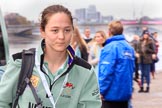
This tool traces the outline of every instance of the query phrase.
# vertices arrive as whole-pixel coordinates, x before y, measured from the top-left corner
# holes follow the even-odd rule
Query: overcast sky
[[[61,4],[65,6],[71,10],[73,14],[75,9],[83,8],[87,8],[90,5],[96,5],[97,11],[102,12],[100,13],[104,16],[108,15],[112,15],[116,18],[125,18],[130,19],[134,18],[133,15],[133,11],[134,13],[135,18],[138,18],[142,16],[146,16],[146,15],[152,18],[159,17],[161,17],[162,19],[162,7],[161,0],[0,0],[0,5],[4,15],[5,14],[8,12],[17,12],[21,15],[25,16],[26,17],[30,20],[33,20],[38,21],[38,18],[42,10],[46,7],[53,4]]]

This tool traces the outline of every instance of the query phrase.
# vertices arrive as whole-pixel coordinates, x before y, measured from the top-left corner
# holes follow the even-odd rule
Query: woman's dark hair
[[[43,31],[45,30],[45,27],[48,21],[50,16],[54,14],[63,12],[64,13],[68,15],[71,21],[73,27],[73,19],[71,13],[68,9],[61,5],[52,5],[50,6],[46,8],[45,8],[41,15],[40,26]]]

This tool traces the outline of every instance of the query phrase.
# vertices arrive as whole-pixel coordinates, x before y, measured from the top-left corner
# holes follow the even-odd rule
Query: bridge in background
[[[151,32],[157,31],[158,32],[162,32],[162,21],[143,21],[139,22],[135,20],[129,21],[125,20],[127,21],[122,21],[122,22],[124,26],[124,30],[129,32],[134,31],[138,32],[139,31],[145,26],[149,28],[150,31],[151,29]],[[7,28],[8,33],[21,34],[32,34],[33,32],[34,31],[38,31],[39,33],[38,29],[39,31],[39,26],[37,25],[8,25]],[[99,30],[104,30],[106,33],[107,31],[108,24],[104,23],[86,23],[84,24],[77,24],[77,26],[78,26],[80,30],[84,30],[87,26],[88,27],[93,31],[91,32],[95,32]],[[83,33],[83,31],[79,31],[82,33]]]
[[[37,26],[31,25],[7,25],[7,30],[9,34],[32,34],[32,30]]]
[[[143,21],[139,22],[135,20],[133,21],[120,21],[123,23],[124,27],[124,31],[127,32],[131,32],[135,34],[138,34],[142,32],[142,27],[146,26],[147,27],[148,27],[150,32],[154,32],[156,31],[157,32],[161,32],[162,34],[162,21]],[[83,30],[87,27],[88,27],[93,31],[91,32],[95,31],[93,32],[100,30],[104,30],[105,32],[109,31],[107,30],[108,28],[108,24],[98,24],[100,23],[96,24],[98,23],[91,24],[85,23],[87,24],[78,24],[79,28],[82,30]],[[82,33],[84,32],[82,31],[81,31]]]

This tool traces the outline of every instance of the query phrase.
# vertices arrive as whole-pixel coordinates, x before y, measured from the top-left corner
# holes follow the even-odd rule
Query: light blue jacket
[[[110,101],[127,101],[131,98],[132,92],[132,85],[134,66],[134,50],[125,39],[124,35],[116,35],[118,36],[114,36],[106,40],[106,44],[102,50],[101,53],[99,64],[99,78],[100,92],[102,96],[103,94],[104,99]]]
[[[1,78],[3,74],[6,67],[7,66],[0,66],[0,81],[1,79]]]
[[[68,55],[66,62],[61,66],[63,68],[59,68],[58,71],[53,74],[52,74],[47,66],[47,70],[44,72],[42,71],[45,75],[48,85],[52,85],[51,91],[52,95],[55,100],[59,99],[58,100],[55,104],[56,108],[101,108],[101,102],[98,84],[96,75],[92,66],[83,60],[79,58],[75,57],[74,52],[70,46],[69,45],[67,49]],[[16,59],[14,60],[12,56],[7,65],[7,67],[4,73],[0,82],[0,108],[11,108],[10,104],[12,103],[13,99],[15,99],[18,81],[19,73],[20,75],[21,63],[21,59]],[[38,67],[34,66],[31,78],[30,80],[34,88],[35,88],[39,98],[41,99],[43,108],[53,108],[52,104],[46,94],[47,94],[37,68]],[[19,98],[18,104],[20,108],[35,108],[36,106],[36,102],[33,96],[33,94],[29,86],[27,86],[24,91],[22,95]],[[43,53],[43,51],[41,47],[35,52],[37,52],[36,57],[38,57],[38,62],[39,60],[41,64],[41,57],[40,57]],[[48,63],[46,62],[42,62],[43,63],[42,65],[48,65]],[[67,80],[64,85],[64,83],[65,79],[68,74]],[[54,79],[58,76],[57,80]],[[42,70],[44,69],[43,67]]]

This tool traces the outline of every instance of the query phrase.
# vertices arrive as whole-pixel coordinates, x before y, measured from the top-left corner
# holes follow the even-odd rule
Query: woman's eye
[[[57,33],[58,33],[58,30],[52,30],[52,32]]]
[[[65,32],[68,33],[72,30],[70,29],[65,29]]]

